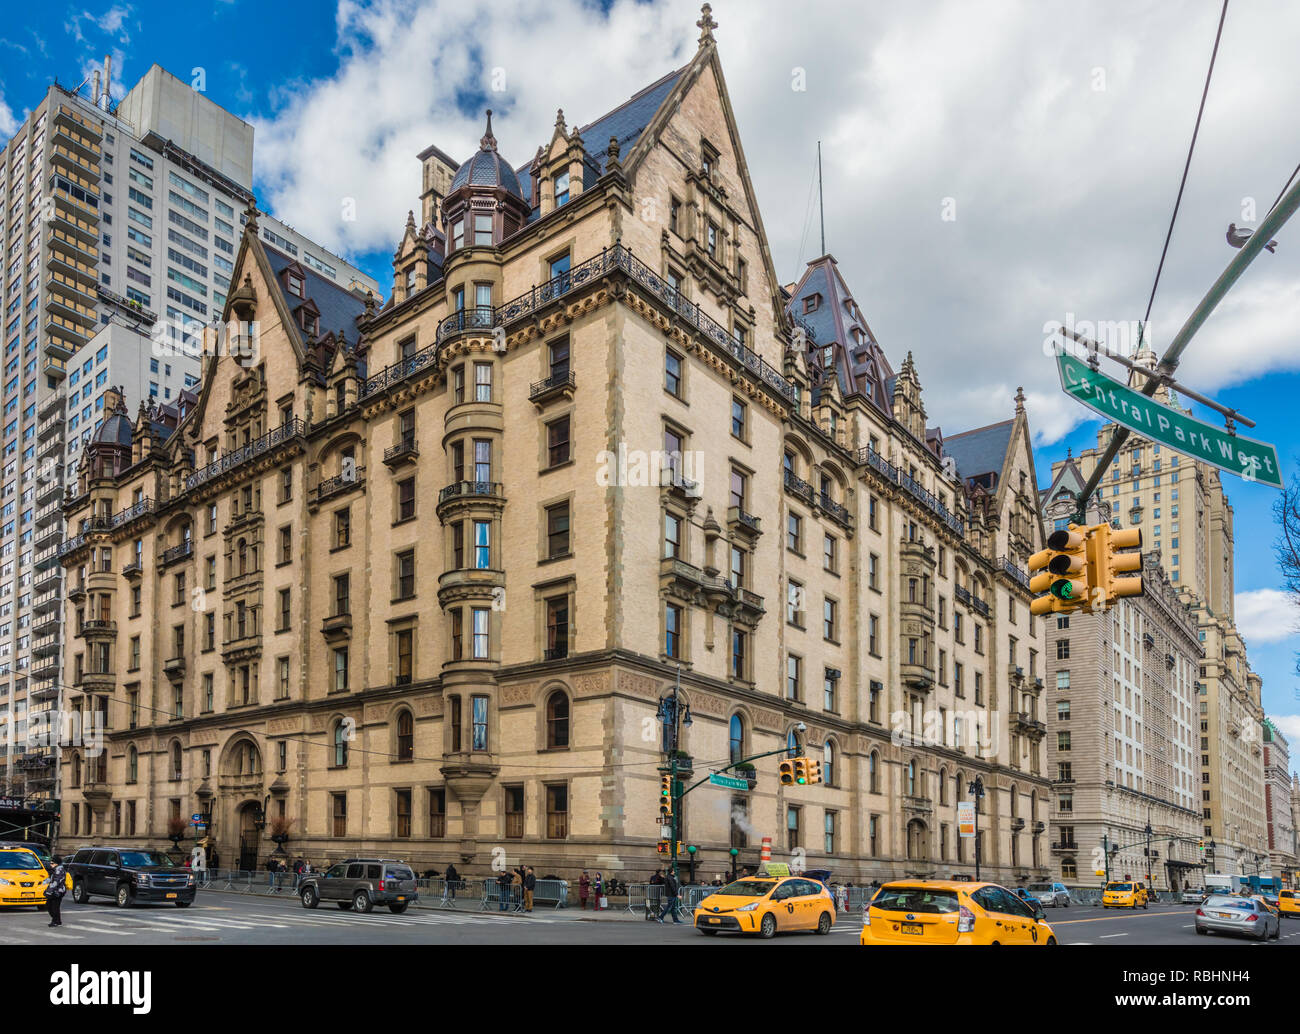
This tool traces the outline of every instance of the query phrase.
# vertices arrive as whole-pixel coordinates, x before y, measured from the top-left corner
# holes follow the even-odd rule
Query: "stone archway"
[[[256,819],[260,811],[260,805],[255,801],[248,801],[239,807],[237,813],[237,870],[253,872],[257,870],[261,831],[256,824]]]
[[[906,831],[906,841],[907,857],[909,861],[929,861],[928,829],[925,822],[917,817],[907,822]]]

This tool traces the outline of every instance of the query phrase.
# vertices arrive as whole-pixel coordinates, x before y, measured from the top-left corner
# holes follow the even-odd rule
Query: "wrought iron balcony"
[[[825,493],[818,493],[818,507],[834,521],[847,529],[851,527],[851,516],[847,508],[837,502]]]
[[[734,531],[738,531],[751,538],[755,538],[762,534],[760,518],[748,513],[738,506],[731,506],[728,510],[728,524]]]
[[[175,563],[190,559],[193,554],[193,546],[192,541],[188,540],[169,548],[162,553],[160,560],[160,566],[165,568]]]
[[[576,387],[575,373],[570,368],[559,372],[555,372],[549,377],[532,384],[530,388],[530,401],[537,403],[543,402],[550,398],[560,395],[567,395],[571,396]]]
[[[795,475],[787,469],[784,473],[784,487],[787,492],[809,505],[813,505],[815,493],[811,484]]]
[[[385,450],[383,462],[392,469],[407,463],[413,462],[419,457],[419,445],[413,436],[401,440],[393,446]]]
[[[314,502],[318,504],[349,491],[364,487],[365,480],[362,475],[363,469],[359,467],[349,474],[342,474],[321,481],[314,490]]]
[[[502,497],[502,487],[501,483],[486,481],[457,481],[447,486],[439,492],[438,504],[461,497]]]
[[[947,509],[936,497],[908,475],[890,463],[868,446],[858,451],[858,462],[875,470],[888,480],[898,485],[942,521],[959,537],[964,536],[965,528],[962,519]]]
[[[187,476],[185,480],[185,491],[190,491],[201,486],[212,479],[238,467],[264,454],[281,444],[306,433],[306,424],[300,417],[294,417],[285,423],[244,446],[229,451],[217,459]]]

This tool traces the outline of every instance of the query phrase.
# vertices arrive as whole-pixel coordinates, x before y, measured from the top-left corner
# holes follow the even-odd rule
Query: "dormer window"
[[[416,287],[416,271],[414,265],[406,270],[406,290],[409,294],[414,292]]]
[[[705,140],[701,140],[701,170],[706,178],[712,179],[717,165],[718,157],[718,152],[712,145]]]
[[[819,308],[821,296],[818,294],[803,298],[803,313],[807,314],[815,311]]]
[[[557,207],[567,203],[570,198],[570,175],[567,170],[557,175],[555,179],[555,203]]]
[[[287,293],[300,299],[305,297],[305,279],[302,273],[293,270],[289,270],[286,275],[286,285]]]

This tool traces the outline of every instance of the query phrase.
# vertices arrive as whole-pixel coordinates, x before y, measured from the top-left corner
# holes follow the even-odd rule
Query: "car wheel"
[[[1195,929],[1198,935],[1208,935],[1208,930],[1198,925]]]
[[[772,913],[766,913],[763,918],[760,925],[760,936],[766,939],[773,938],[777,930],[777,923],[775,917]]]
[[[1280,940],[1280,925],[1281,927],[1280,920],[1274,930],[1272,940]]]
[[[118,907],[123,908],[128,907],[131,903],[131,890],[129,884],[123,883],[117,888],[116,897],[116,903]]]
[[[369,913],[372,909],[373,905],[366,891],[360,889],[353,897],[352,902],[354,911],[365,913]]]
[[[1268,939],[1268,933],[1266,925],[1262,930],[1260,934],[1257,938],[1258,941],[1263,942]]]
[[[701,934],[708,936],[716,936],[720,931],[720,930],[703,927],[699,927],[698,929]]]
[[[1049,936],[1045,943],[1047,947],[1048,946],[1056,946],[1058,943],[1057,939],[1053,936]]]
[[[352,910],[352,901],[337,901],[337,907],[341,910]]]
[[[301,894],[301,899],[303,907],[310,909],[316,908],[319,902],[319,895],[314,887],[309,886],[304,888]]]
[[[83,880],[78,879],[73,883],[72,893],[73,901],[78,904],[85,904],[90,900],[90,896],[86,891],[85,885]]]
[[[825,935],[830,933],[832,928],[832,919],[829,913],[823,912],[819,918],[816,932],[821,935]]]
[[[1070,907],[1070,902],[1068,899],[1063,903],[1063,907],[1067,908]]]
[[[388,905],[389,911],[394,914],[400,914],[405,913],[409,905],[409,902],[402,902]]]
[[[185,908],[189,907],[193,903],[186,901],[181,901],[179,900],[174,903],[177,908]]]

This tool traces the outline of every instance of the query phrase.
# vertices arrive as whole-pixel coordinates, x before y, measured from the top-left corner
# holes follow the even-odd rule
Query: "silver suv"
[[[321,901],[334,901],[340,909],[369,913],[375,905],[386,905],[391,913],[402,914],[418,896],[415,873],[406,863],[393,859],[347,859],[333,866],[323,874],[310,874],[303,877],[298,892],[304,907],[315,909]]]

